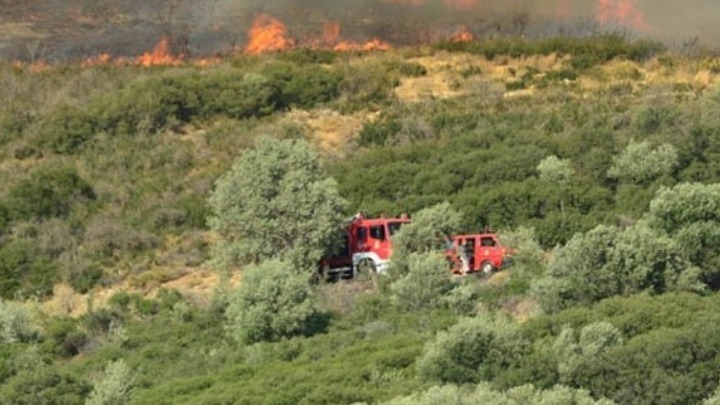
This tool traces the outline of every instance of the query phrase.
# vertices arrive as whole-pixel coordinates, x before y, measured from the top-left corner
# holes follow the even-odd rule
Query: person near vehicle
[[[461,274],[465,275],[469,273],[470,269],[470,258],[471,248],[470,244],[472,243],[471,240],[466,240],[458,245],[458,252],[457,252],[462,264],[461,270]]]

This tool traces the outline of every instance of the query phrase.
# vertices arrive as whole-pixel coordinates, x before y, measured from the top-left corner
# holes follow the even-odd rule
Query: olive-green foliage
[[[684,257],[689,260],[700,269],[701,279],[715,290],[720,286],[720,256],[715,248],[720,241],[720,233],[717,228],[720,223],[720,184],[680,184],[674,187],[661,189],[651,203],[648,216],[651,225],[665,232],[672,237],[678,244]]]
[[[344,220],[344,200],[339,196],[335,180],[327,176],[316,152],[304,141],[282,141],[266,138],[259,140],[254,150],[246,152],[235,164],[231,170],[219,179],[208,201],[212,212],[208,225],[222,238],[213,249],[213,262],[218,269],[248,263],[256,263],[267,258],[285,258],[296,265],[287,271],[312,270]]]
[[[438,308],[444,304],[444,297],[453,287],[450,279],[451,275],[446,257],[442,252],[429,252],[427,253],[410,253],[407,258],[408,273],[390,286],[396,304],[402,308],[409,311]]]
[[[537,167],[540,180],[545,181],[554,186],[561,187],[568,185],[574,174],[574,170],[571,162],[567,159],[561,159],[554,155],[552,155],[542,160]]]
[[[551,357],[539,364],[533,363],[543,358],[542,354],[552,352],[552,343],[563,328],[572,327],[576,332],[595,322],[606,322],[615,328],[601,327],[598,331],[611,331],[595,336],[615,336],[609,340],[604,338],[599,341],[616,343],[602,345],[601,355],[593,360],[584,362],[574,369],[573,373],[566,375],[569,384],[590,390],[595,397],[606,397],[621,403],[640,402],[693,402],[708,397],[716,387],[720,374],[716,368],[718,360],[712,353],[720,342],[714,335],[716,315],[713,308],[717,302],[718,296],[703,297],[686,293],[668,293],[661,296],[642,294],[627,298],[621,297],[611,298],[591,307],[578,307],[550,316],[543,316],[530,320],[522,325],[523,330],[536,341],[535,354],[523,359],[521,369],[528,373],[521,380],[511,380],[510,386],[534,381],[545,376],[549,367],[557,367],[560,359],[555,360]],[[616,339],[615,327],[622,334],[624,344]],[[559,377],[549,378],[549,384],[557,383]],[[523,375],[512,372],[507,376],[519,377]],[[579,339],[575,331],[572,339]]]
[[[535,295],[545,310],[556,311],[573,305],[590,303],[619,294],[627,295],[646,290],[658,293],[673,290],[700,290],[704,287],[698,281],[699,271],[680,259],[681,253],[676,243],[660,232],[649,227],[644,221],[622,231],[602,224],[586,234],[578,234],[565,246],[559,249],[549,264],[547,276],[538,280],[533,287]]]
[[[353,68],[341,69],[314,64],[303,65],[275,62],[261,67],[238,69],[224,67],[201,72],[191,69],[180,69],[159,74],[144,74],[111,91],[93,98],[85,105],[63,104],[54,109],[43,122],[39,132],[41,141],[57,153],[78,153],[90,139],[103,132],[112,134],[127,135],[157,131],[169,125],[210,119],[219,116],[240,119],[266,116],[278,111],[290,108],[311,108],[316,105],[334,100],[344,94],[348,98],[360,101],[386,98],[389,87],[383,87],[384,79],[390,73],[390,68],[378,64],[378,83],[371,94],[364,94],[365,89],[358,87],[365,83],[356,83],[358,70]]]
[[[51,294],[54,282],[58,280],[57,266],[50,259],[37,249],[36,244],[30,239],[16,239],[0,245],[0,296],[9,299],[19,296],[25,298],[34,296],[43,297]]]
[[[38,368],[20,373],[9,379],[4,385],[0,386],[0,398],[3,398],[3,403],[10,405],[62,404],[83,404],[85,396],[89,393],[90,387],[88,383],[54,367],[42,366]]]
[[[664,47],[659,43],[645,40],[631,41],[619,34],[606,34],[586,38],[568,37],[558,37],[532,41],[521,38],[500,38],[469,42],[461,42],[451,41],[438,44],[437,48],[455,52],[465,52],[484,55],[488,60],[500,56],[519,57],[537,55],[546,55],[554,53],[571,55],[569,65],[576,69],[586,69],[601,63],[620,57],[636,61],[643,61],[662,51]]]
[[[37,339],[39,334],[39,329],[35,323],[29,310],[25,307],[15,303],[4,301],[0,298],[0,341],[4,344],[10,344],[18,342],[29,342]]]
[[[484,315],[478,317],[464,318],[446,331],[438,333],[434,340],[426,345],[423,355],[418,360],[417,364],[418,374],[421,378],[432,381],[463,383],[491,379],[514,362],[523,354],[526,344],[519,332],[516,325],[501,316],[493,317]]]
[[[631,142],[621,154],[613,159],[613,164],[608,171],[608,177],[619,179],[620,181],[641,184],[645,184],[661,176],[671,174],[678,164],[678,157],[676,149],[671,144],[663,144],[654,149],[648,141],[638,142],[640,143]]]
[[[511,405],[532,404],[541,404],[545,405],[558,404],[567,405],[571,404],[580,405],[609,405],[614,403],[606,399],[595,400],[586,389],[576,389],[558,385],[546,390],[538,389],[531,384],[515,387],[505,391],[497,391],[491,384],[484,382],[474,387],[470,386],[442,385],[434,387],[426,391],[409,396],[396,399],[383,403],[389,405],[428,405],[443,404],[470,405],[499,404]]]
[[[26,220],[31,219],[39,220],[48,218],[68,216],[77,204],[90,201],[96,198],[95,194],[90,184],[78,174],[77,170],[71,166],[45,166],[35,170],[8,191],[7,205],[13,218]]]
[[[649,215],[652,225],[671,234],[675,233],[687,226],[702,222],[720,222],[720,184],[697,184],[683,183],[671,188],[662,188],[650,204]]]
[[[513,230],[499,232],[499,237],[503,246],[517,251],[512,256],[512,272],[514,275],[519,273],[524,274],[536,275],[541,273],[545,268],[547,261],[545,253],[540,246],[535,235],[534,229],[523,227]]]
[[[8,227],[11,220],[10,211],[1,201],[0,203],[0,236],[1,236],[6,232]]]
[[[462,217],[449,203],[445,202],[419,211],[413,217],[411,223],[403,226],[398,233],[393,236],[393,259],[390,269],[390,274],[394,277],[402,277],[411,271],[409,261],[412,253],[444,252],[446,247],[445,237],[452,235],[461,227]]]
[[[557,353],[558,361],[558,372],[561,382],[566,383],[572,379],[572,374],[574,373],[587,362],[602,361],[601,357],[609,348],[623,343],[623,339],[619,330],[612,325],[606,322],[597,322],[584,326],[581,330],[579,335],[571,328],[567,327],[563,329],[553,345],[553,349]]]
[[[604,38],[487,41],[449,46],[494,56],[557,53],[568,64],[543,75],[528,66],[516,85],[539,89],[529,98],[503,98],[504,87],[470,67],[457,87],[464,95],[409,104],[392,96],[402,75],[423,75],[423,67],[390,54],[363,55],[314,52],[243,57],[209,68],[175,67],[151,69],[105,67],[89,69],[66,67],[35,72],[0,63],[0,137],[3,152],[0,174],[0,278],[4,297],[48,295],[52,281],[66,280],[83,289],[155,267],[188,268],[203,262],[206,198],[212,183],[266,128],[277,128],[280,110],[326,108],[368,116],[380,110],[380,119],[369,119],[359,139],[360,151],[350,142],[344,159],[330,159],[332,172],[352,209],[374,213],[416,212],[447,200],[465,219],[454,232],[474,232],[486,225],[499,229],[533,228],[540,247],[549,249],[603,224],[614,230],[614,245],[597,254],[598,274],[570,276],[572,292],[582,283],[610,281],[599,292],[625,294],[572,306],[573,295],[550,295],[563,311],[533,317],[518,325],[526,349],[487,377],[498,391],[533,383],[539,393],[560,383],[561,355],[552,349],[564,327],[572,328],[575,342],[586,326],[605,321],[620,330],[624,340],[562,375],[569,385],[621,403],[697,403],[713,395],[720,380],[718,294],[676,294],[669,289],[698,289],[697,274],[705,285],[718,289],[718,234],[715,184],[720,180],[720,93],[712,88],[634,82],[643,76],[636,68],[624,73],[622,80],[591,89],[570,82],[587,75],[602,83],[605,69],[585,69],[613,57],[642,60],[657,50],[654,45],[611,36]],[[526,317],[527,285],[546,267],[542,253],[526,234],[505,245],[520,249],[514,270],[487,282],[465,282],[443,298],[448,309],[408,313],[392,304],[391,289],[375,295],[362,282],[333,285],[348,290],[318,333],[240,348],[224,339],[226,299],[217,298],[205,309],[170,293],[157,300],[131,294],[76,321],[64,318],[44,320],[39,335],[0,347],[0,402],[41,391],[45,398],[67,399],[41,389],[64,375],[100,376],[108,362],[123,358],[136,373],[135,403],[375,403],[427,390],[434,381],[416,378],[416,361],[437,330],[449,328],[456,316],[496,310]],[[91,184],[98,201],[70,193],[68,211],[38,217],[17,218],[10,191],[31,178],[36,167],[74,167],[60,154],[75,154],[77,174]],[[673,147],[678,164],[642,180],[607,177],[616,156],[628,147],[628,141]],[[538,177],[538,165],[550,155],[572,161],[573,179],[561,189]],[[30,375],[50,364],[55,376],[44,380]],[[82,381],[83,393],[65,402],[83,402],[91,387]],[[280,128],[278,138],[297,138],[303,135]],[[679,180],[699,183],[678,186]],[[508,60],[508,73],[517,62]]]
[[[716,405],[720,404],[720,385],[718,388],[712,396],[708,398],[703,401],[703,405]]]
[[[291,263],[286,261],[270,260],[243,269],[243,282],[231,296],[227,310],[227,329],[231,337],[241,343],[248,344],[265,341],[275,341],[288,337],[312,332],[310,323],[315,313],[313,294],[309,285],[308,276],[293,269]]]
[[[84,328],[83,322],[67,317],[54,317],[45,323],[43,331],[43,341],[42,346],[44,350],[60,357],[73,357],[81,353],[84,346],[88,341],[89,337],[87,332]]]
[[[95,384],[92,391],[85,402],[86,405],[120,405],[128,403],[131,398],[132,394],[134,379],[132,371],[125,363],[122,359],[121,360],[108,362],[104,373],[104,377]]]

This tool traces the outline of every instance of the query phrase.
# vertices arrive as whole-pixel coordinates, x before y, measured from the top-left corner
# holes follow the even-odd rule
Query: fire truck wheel
[[[482,264],[481,269],[484,275],[488,275],[492,274],[495,270],[495,268],[491,262],[487,261],[483,263]]]
[[[376,273],[377,271],[376,265],[372,259],[366,258],[367,259],[363,259],[358,263],[357,268],[357,273],[367,275],[372,275]]]

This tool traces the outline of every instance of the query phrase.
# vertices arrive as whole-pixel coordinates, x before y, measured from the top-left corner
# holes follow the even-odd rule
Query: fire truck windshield
[[[390,236],[392,236],[399,231],[401,227],[403,224],[403,222],[391,222],[387,224],[388,228],[388,229]]]

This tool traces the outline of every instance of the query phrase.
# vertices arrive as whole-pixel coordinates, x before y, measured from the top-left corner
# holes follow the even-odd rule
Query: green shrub
[[[55,367],[43,366],[36,369],[20,373],[9,379],[4,385],[0,386],[0,396],[6,404],[22,405],[46,404],[50,403],[63,404],[83,404],[85,396],[91,391],[88,383],[62,371]]]
[[[51,112],[48,118],[43,124],[41,128],[41,138],[45,144],[57,153],[66,154],[70,154],[79,152],[86,142],[92,138],[99,129],[92,112],[86,110],[80,107],[69,105],[62,105]]]
[[[239,119],[264,116],[270,114],[279,109],[286,107],[286,102],[283,98],[281,84],[271,79],[261,75],[234,71],[223,71],[199,77],[195,86],[199,96],[201,106],[200,111],[203,118],[207,119],[217,116],[223,116]]]
[[[290,271],[314,271],[319,259],[331,244],[337,230],[342,224],[345,201],[338,195],[336,182],[327,176],[318,155],[307,142],[262,138],[253,150],[245,153],[226,174],[217,181],[215,189],[207,201],[213,215],[209,220],[210,228],[220,236],[219,241],[213,248],[212,255],[213,266],[222,270],[249,263],[256,263],[269,258],[289,260],[294,266]]]
[[[11,213],[7,206],[0,201],[0,236],[6,233],[9,227],[11,219]]]
[[[384,145],[398,133],[401,129],[401,124],[396,120],[385,116],[378,120],[366,122],[363,126],[358,137],[358,145],[363,146]]]
[[[85,403],[87,405],[121,405],[129,402],[133,393],[134,377],[131,370],[122,359],[115,361],[109,361],[104,371],[104,377],[95,383],[93,389]]]
[[[21,305],[4,301],[0,298],[0,341],[4,344],[10,344],[20,342],[30,342],[38,339],[39,335],[39,329],[34,323],[32,316],[29,310]]]
[[[304,48],[281,52],[274,56],[283,61],[289,62],[295,65],[316,64],[333,64],[338,58],[339,53],[331,50]]]
[[[558,373],[562,382],[565,383],[572,381],[574,373],[587,362],[600,361],[603,354],[613,346],[621,345],[624,341],[622,335],[619,330],[612,325],[606,322],[597,322],[584,326],[578,336],[572,328],[564,328],[554,343],[553,348],[557,355],[558,359]]]
[[[613,227],[602,225],[584,234],[577,234],[563,247],[558,250],[548,266],[548,271],[545,277],[534,282],[533,291],[544,310],[552,312],[575,305],[592,303],[616,295],[628,295],[643,291],[659,293],[675,290],[701,291],[704,287],[699,281],[698,269],[681,259],[681,253],[676,243],[665,235],[650,227],[644,221],[621,231]]]
[[[291,263],[275,260],[271,260],[247,267],[243,271],[243,281],[237,289],[230,297],[230,302],[226,312],[228,332],[232,338],[243,344],[250,344],[266,341],[275,341],[285,338],[312,332],[308,330],[315,313],[312,292],[310,288],[308,275],[294,270]]]
[[[392,277],[398,279],[410,273],[410,261],[417,265],[418,269],[424,271],[432,271],[433,267],[426,268],[420,264],[418,256],[412,256],[413,253],[443,252],[446,247],[445,237],[452,235],[459,229],[462,222],[462,218],[459,212],[448,203],[444,202],[417,212],[410,224],[405,224],[393,237],[393,243],[394,247],[393,258],[389,271]],[[432,259],[433,265],[439,264],[440,260],[437,256]]]
[[[446,331],[438,333],[434,340],[426,345],[424,352],[417,362],[418,375],[425,380],[458,383],[477,382],[481,380],[490,380],[499,372],[515,362],[525,351],[526,342],[521,337],[515,325],[503,318],[499,317],[482,316],[475,318],[464,318]]]
[[[275,86],[280,89],[279,100],[282,108],[295,107],[308,109],[320,103],[329,102],[340,95],[340,84],[342,80],[342,73],[333,68],[311,65],[299,67],[294,65],[284,64],[273,64],[263,69],[262,74]]]
[[[414,311],[444,307],[444,297],[453,287],[451,282],[448,262],[443,252],[418,253],[412,253],[407,257],[408,269],[408,274],[394,283],[390,287],[397,305],[405,310]]]
[[[83,268],[72,269],[70,276],[67,280],[74,290],[80,294],[84,294],[91,290],[91,289],[103,279],[104,273],[101,267],[91,264]]]
[[[55,264],[38,252],[35,244],[32,240],[16,239],[0,246],[0,296],[9,299],[19,297],[45,297],[51,294],[54,283],[58,281],[59,277]]]
[[[436,44],[437,48],[453,52],[465,52],[483,55],[490,60],[500,56],[508,56],[514,58],[555,53],[562,55],[570,55],[570,64],[573,69],[583,70],[604,62],[621,57],[636,61],[642,61],[646,60],[662,51],[664,47],[661,43],[643,40],[632,41],[623,35],[613,34],[607,34],[582,38],[574,37],[557,37],[538,40],[528,40],[520,38],[496,38],[479,41],[465,42],[449,41]]]
[[[94,191],[90,184],[80,176],[75,168],[71,166],[60,166],[52,165],[38,168],[11,189],[8,194],[7,205],[14,219],[27,220],[40,220],[55,217],[67,217],[76,205],[96,199]]]
[[[58,317],[50,320],[45,329],[46,340],[43,345],[49,347],[49,350],[55,354],[62,357],[73,357],[80,353],[88,339],[86,333],[80,328],[77,320],[70,318],[62,318]]]
[[[117,91],[109,93],[101,97],[92,105],[99,127],[106,132],[124,135],[132,135],[142,131],[156,131],[174,120],[182,122],[188,122],[199,113],[200,103],[197,92],[193,90],[194,76],[185,74],[174,76],[168,75],[142,76]]]
[[[654,149],[649,142],[641,142],[637,143],[631,141],[622,154],[612,159],[613,163],[607,173],[608,177],[616,178],[622,181],[646,184],[655,179],[661,176],[671,174],[678,164],[678,155],[676,150],[671,144],[663,144]]]

